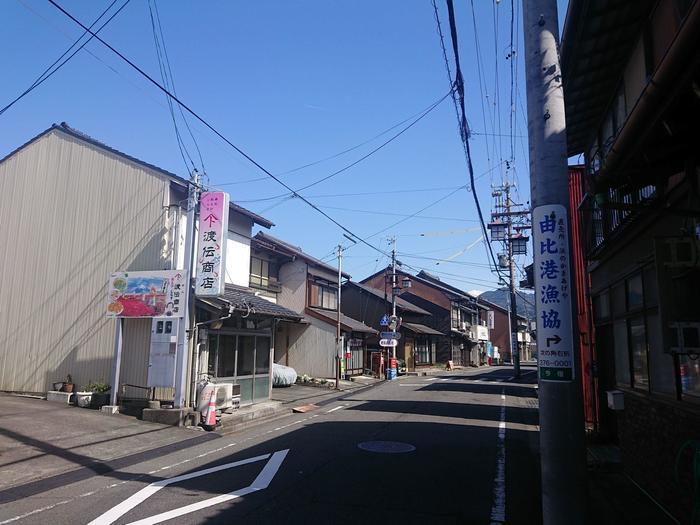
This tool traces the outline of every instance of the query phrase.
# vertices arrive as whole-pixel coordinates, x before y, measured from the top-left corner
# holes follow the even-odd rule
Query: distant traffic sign
[[[395,347],[398,345],[398,341],[395,339],[380,339],[379,344],[382,347]]]
[[[390,322],[390,319],[387,313],[380,319],[380,325],[383,326],[388,326]]]
[[[397,340],[401,338],[401,334],[397,332],[380,332],[380,337],[386,339],[397,339]]]

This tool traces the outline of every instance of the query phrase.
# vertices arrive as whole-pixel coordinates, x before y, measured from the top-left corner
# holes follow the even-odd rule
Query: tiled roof
[[[341,327],[348,331],[373,334],[378,334],[378,331],[353,318],[341,313],[340,316]],[[314,316],[323,318],[333,324],[337,324],[337,313],[331,311],[314,308],[308,308],[308,311],[313,313]]]
[[[442,333],[427,326],[422,324],[402,322],[401,327],[406,328],[411,331],[418,334],[433,335],[446,335]]]
[[[266,299],[255,294],[254,290],[233,285],[227,284],[225,289],[224,300],[234,306],[236,311],[245,313],[249,311],[254,314],[294,320],[301,320],[304,316],[291,310],[276,304]]]
[[[431,315],[431,313],[415,305],[400,297],[396,297],[396,301],[397,307],[398,307],[406,312],[414,313],[424,315]],[[365,284],[358,283],[350,280],[345,286],[354,286],[383,300],[385,299],[384,292],[380,290],[370,287]],[[386,299],[390,302],[390,298]]]
[[[111,147],[83,132],[69,126],[65,121],[61,123],[53,125],[17,148],[1,159],[0,164],[7,159],[44,136],[53,131],[57,131],[61,132],[97,147],[143,167],[159,173],[165,176],[184,189],[187,188],[188,181],[180,176]],[[263,217],[232,202],[230,208],[239,213],[249,218],[257,224],[266,228],[274,227],[274,223]]]

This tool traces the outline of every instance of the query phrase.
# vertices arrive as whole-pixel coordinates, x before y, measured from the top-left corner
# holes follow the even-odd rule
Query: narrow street
[[[520,383],[512,381],[512,369],[505,368],[448,372],[436,376],[407,377],[331,401],[316,410],[279,419],[233,434],[153,457],[141,453],[143,460],[99,475],[80,468],[64,477],[59,487],[49,478],[0,492],[0,523],[194,523],[294,523],[323,521],[329,523],[487,523],[529,524],[541,522],[538,447],[538,419],[534,369],[525,367]]]

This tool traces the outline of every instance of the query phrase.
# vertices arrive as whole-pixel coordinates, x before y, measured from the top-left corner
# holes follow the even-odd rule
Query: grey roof
[[[332,273],[337,274],[337,268],[333,267],[322,261],[304,252],[301,247],[293,245],[263,232],[259,232],[252,238],[262,246],[274,251],[278,250],[288,255],[295,255],[310,264],[321,268]],[[343,271],[342,276],[348,279],[352,277]]]
[[[400,327],[406,328],[411,331],[418,334],[433,335],[446,335],[441,332],[422,324],[414,323],[403,322]]]
[[[374,334],[378,334],[378,331],[355,319],[341,313],[340,316],[341,327],[347,331]],[[337,324],[337,313],[332,311],[324,310],[316,308],[308,308],[307,311],[318,317],[318,316],[322,317],[333,324]]]
[[[398,307],[406,312],[415,313],[423,315],[431,315],[431,313],[419,307],[400,297],[397,297],[396,301],[397,307]],[[354,286],[364,291],[373,295],[382,300],[385,300],[384,292],[366,285],[352,281],[348,281],[344,286]]]
[[[189,181],[173,173],[113,148],[81,131],[71,127],[65,121],[59,124],[54,124],[49,128],[40,133],[9,153],[0,160],[0,164],[12,156],[51,132],[56,131],[61,132],[104,150],[109,152],[138,165],[159,173],[170,179],[171,181],[186,190]],[[239,213],[249,218],[258,225],[269,228],[275,224],[263,217],[232,202],[231,201],[230,208]]]
[[[229,284],[227,283],[223,300],[227,303],[232,305],[237,312],[248,313],[254,314],[292,320],[301,320],[303,316],[291,310],[276,304],[264,298],[259,296],[251,289]]]

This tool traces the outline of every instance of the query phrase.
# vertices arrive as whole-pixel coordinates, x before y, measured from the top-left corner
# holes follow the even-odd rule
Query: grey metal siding
[[[303,314],[306,306],[307,280],[307,265],[304,261],[297,259],[298,260],[282,265],[279,271],[279,277],[281,288],[278,298],[277,304]]]
[[[336,330],[334,326],[314,318],[309,318],[310,324],[294,326],[290,328],[290,343],[287,353],[289,366],[293,367],[299,375],[306,374],[315,377],[330,378],[335,377]]]
[[[78,387],[90,380],[110,380],[115,322],[104,317],[107,278],[111,272],[122,270],[155,270],[169,267],[164,197],[170,192],[167,178],[135,163],[58,131],[53,131],[0,163],[0,350],[0,390],[41,392],[70,373]],[[146,371],[140,368],[147,358],[150,335],[147,321],[128,321],[126,326],[137,331],[125,334],[123,381],[140,382]]]

